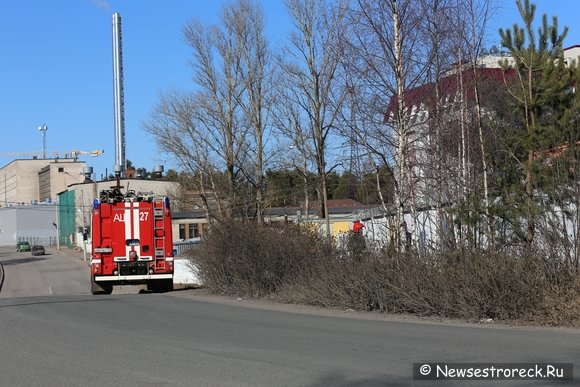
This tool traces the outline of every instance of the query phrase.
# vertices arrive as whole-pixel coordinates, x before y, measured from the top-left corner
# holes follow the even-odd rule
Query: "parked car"
[[[31,251],[31,247],[29,243],[30,242],[23,241],[19,241],[21,242],[17,242],[16,249],[17,252],[20,252]]]
[[[33,245],[31,249],[32,255],[34,256],[39,255],[43,255],[45,254],[45,250],[44,246],[40,245]]]

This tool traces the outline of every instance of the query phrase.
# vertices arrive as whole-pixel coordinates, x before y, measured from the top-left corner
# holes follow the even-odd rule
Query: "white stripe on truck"
[[[139,202],[135,202],[134,204],[133,202],[133,213],[132,211],[133,219],[133,225],[132,223],[133,229],[133,234],[132,239],[140,239],[140,204]],[[139,251],[139,249],[136,250]]]
[[[152,274],[148,275],[131,275],[117,276],[113,275],[109,276],[94,276],[95,281],[99,282],[104,281],[109,281],[132,280],[139,280],[162,279],[169,279],[173,278],[173,274]]]
[[[125,234],[125,241],[128,239],[132,239],[131,224],[131,219],[132,221],[131,214],[131,202],[125,202],[124,205],[125,209],[124,212]],[[129,253],[131,249],[131,246],[126,245],[125,250],[125,257],[129,257]]]

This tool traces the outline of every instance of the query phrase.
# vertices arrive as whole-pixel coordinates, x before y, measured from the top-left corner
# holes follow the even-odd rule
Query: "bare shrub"
[[[523,321],[553,325],[580,325],[580,282],[569,268],[546,257],[493,254],[485,252],[470,252],[460,258],[437,255],[423,257],[413,254],[368,254],[356,263],[343,261],[315,270],[316,276],[301,279],[300,283],[286,284],[278,294],[282,301],[305,303],[328,307],[349,308],[358,310],[416,314],[426,316],[437,316],[475,320],[491,318],[496,320]]]
[[[251,222],[231,221],[217,224],[202,242],[196,252],[200,275],[205,285],[219,293],[246,296],[267,296],[277,291],[282,284],[304,275],[317,259],[331,255],[333,247],[316,234],[294,224],[261,226]]]
[[[242,296],[267,297],[281,301],[337,308],[458,318],[469,320],[488,318],[510,321],[522,321],[554,325],[580,325],[580,280],[574,270],[566,263],[538,253],[525,255],[514,252],[492,253],[481,251],[447,254],[417,255],[412,252],[402,253],[391,251],[376,253],[364,250],[354,255],[347,247],[343,252],[314,233],[295,225],[273,226],[259,226],[253,223],[231,222],[214,227],[197,249],[200,272],[206,286],[219,293]]]

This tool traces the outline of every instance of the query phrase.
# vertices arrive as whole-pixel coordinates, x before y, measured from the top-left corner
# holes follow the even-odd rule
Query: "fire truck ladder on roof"
[[[163,197],[154,197],[152,202],[153,204],[154,233],[154,242],[155,264],[156,269],[165,269],[165,216],[164,218],[165,210],[165,201]]]

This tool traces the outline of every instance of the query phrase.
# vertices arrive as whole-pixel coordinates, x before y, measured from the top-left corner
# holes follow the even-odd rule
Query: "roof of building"
[[[182,211],[178,212],[174,211],[171,214],[171,216],[172,220],[189,219],[205,219],[206,217],[206,212],[201,210],[197,211]]]
[[[328,210],[331,215],[351,214],[357,211],[366,210],[379,206],[375,204],[371,205],[366,205],[352,199],[330,199],[328,202]],[[293,216],[298,214],[298,212],[303,213],[304,211],[303,207],[291,206],[293,207],[280,207],[266,208],[264,214],[267,216],[284,216],[286,215]],[[311,201],[309,204],[309,215],[317,215],[319,212],[319,201]]]
[[[460,81],[458,75],[462,74],[463,90],[463,97],[470,101],[474,99],[474,82],[475,75],[471,68],[465,68],[460,72],[453,70],[439,80],[439,92],[441,97],[446,103],[453,103],[457,95],[457,91],[460,87]],[[504,70],[499,66],[499,59],[510,59],[510,55],[493,56],[495,55],[487,55],[478,59],[482,66],[477,69],[478,76],[484,79],[499,82],[509,81],[515,73],[514,69]],[[428,108],[434,106],[435,98],[435,83],[431,82],[421,86],[409,89],[404,92],[405,96],[405,107],[410,115],[414,107],[419,108],[423,107]],[[563,49],[563,55],[566,60],[571,59],[580,60],[580,45],[576,44]],[[397,96],[393,96],[389,102],[384,118],[385,122],[389,121],[397,112]]]
[[[453,103],[458,96],[458,91],[463,85],[463,97],[467,100],[475,100],[474,86],[475,74],[472,69],[464,69],[460,72],[458,72],[442,77],[439,81],[439,97],[446,103]],[[436,97],[435,83],[431,82],[405,91],[405,107],[409,113],[415,108],[420,109],[423,107],[428,108],[435,105],[435,95]],[[500,83],[509,82],[515,73],[514,70],[504,70],[500,68],[478,68],[476,72],[479,79],[489,80]],[[390,101],[385,116],[385,121],[390,120],[397,111],[397,96],[393,96]],[[458,76],[461,75],[462,79]]]

